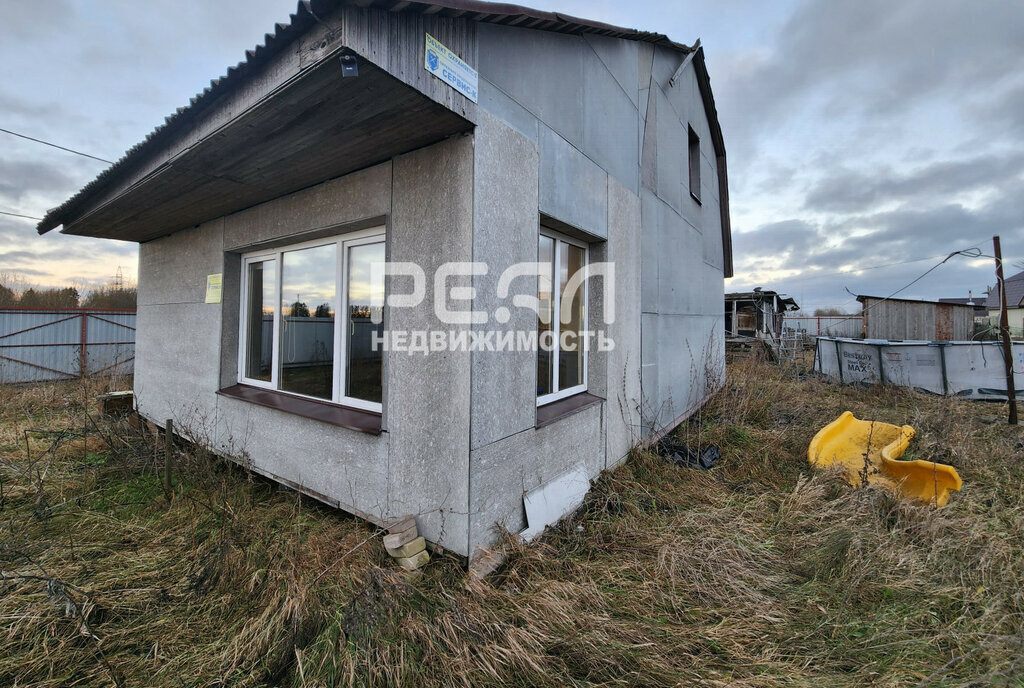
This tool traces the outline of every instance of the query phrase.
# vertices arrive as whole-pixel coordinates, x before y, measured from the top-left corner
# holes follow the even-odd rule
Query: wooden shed
[[[863,334],[866,339],[955,341],[972,339],[974,307],[970,305],[858,295],[857,300],[862,304]]]

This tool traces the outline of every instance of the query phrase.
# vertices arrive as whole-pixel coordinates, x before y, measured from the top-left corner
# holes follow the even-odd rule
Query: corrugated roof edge
[[[573,34],[595,34],[646,42],[690,53],[693,48],[673,41],[663,34],[615,26],[562,14],[543,11],[512,4],[484,2],[477,0],[438,0],[431,2],[396,0],[301,0],[287,24],[277,23],[273,34],[266,34],[264,42],[246,53],[246,59],[229,68],[223,76],[212,80],[204,90],[191,98],[189,105],[177,109],[139,143],[127,150],[123,156],[61,205],[48,211],[37,226],[38,233],[43,234],[65,223],[83,210],[90,197],[113,184],[119,173],[195,117],[250,71],[266,62],[319,21],[318,17],[329,13],[343,5],[383,8],[389,11],[407,11],[417,9],[422,13],[464,17],[472,20]],[[693,61],[711,130],[718,166],[725,277],[733,275],[730,219],[724,143],[712,94],[702,47],[698,49]]]
[[[961,307],[968,307],[973,308],[973,306],[969,306],[965,304],[949,303],[936,300],[912,299],[892,297],[886,297],[867,295],[857,295],[856,300],[862,303],[866,300],[888,301],[937,305],[945,305]]]

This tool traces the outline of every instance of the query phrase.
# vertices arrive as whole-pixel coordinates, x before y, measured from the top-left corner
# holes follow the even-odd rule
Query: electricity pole
[[[1013,367],[1012,348],[1010,339],[1006,293],[999,236],[993,237],[997,282],[1000,295],[1000,327],[1006,376],[1007,394],[1009,405],[1009,414],[1008,423],[1012,425],[1018,425],[1018,419]]]

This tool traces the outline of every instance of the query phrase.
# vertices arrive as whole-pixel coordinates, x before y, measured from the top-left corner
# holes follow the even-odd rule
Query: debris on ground
[[[702,470],[708,470],[718,463],[721,458],[721,451],[716,445],[709,445],[702,451],[695,451],[674,435],[667,435],[657,443],[657,453],[678,467],[684,467]]]

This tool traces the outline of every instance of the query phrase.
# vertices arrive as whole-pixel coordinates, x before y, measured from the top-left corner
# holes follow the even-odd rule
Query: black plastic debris
[[[678,467],[684,467],[702,470],[709,470],[721,460],[721,450],[715,445],[709,445],[702,451],[695,451],[675,437],[670,435],[659,441],[657,445],[657,450],[660,455]]]

